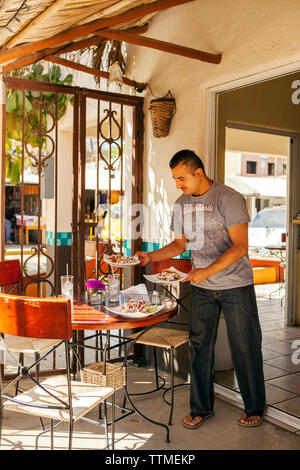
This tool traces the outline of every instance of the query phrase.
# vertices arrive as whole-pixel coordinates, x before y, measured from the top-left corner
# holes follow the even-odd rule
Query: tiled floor
[[[260,285],[256,287],[257,300],[260,320],[263,336],[263,349],[264,369],[266,388],[267,403],[278,409],[300,418],[300,326],[294,327],[285,326],[284,317],[284,306],[281,301],[281,297],[276,293],[269,299],[269,293],[274,289],[274,285]],[[216,372],[216,381],[233,389],[239,390],[238,384],[233,370]],[[283,292],[279,293],[282,297]]]

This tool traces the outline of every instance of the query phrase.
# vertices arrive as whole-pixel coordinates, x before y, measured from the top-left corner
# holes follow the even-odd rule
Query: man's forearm
[[[154,251],[150,253],[149,254],[151,262],[154,261],[161,261],[170,259],[181,254],[185,251],[185,247],[183,247],[179,245],[174,241],[162,248]]]
[[[247,249],[245,252],[245,247],[237,245],[233,245],[210,265],[206,268],[209,274],[209,277],[217,273],[222,271],[236,262],[240,259],[247,254]]]

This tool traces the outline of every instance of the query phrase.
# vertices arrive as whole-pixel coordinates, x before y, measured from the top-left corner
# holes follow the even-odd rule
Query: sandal
[[[202,425],[205,420],[210,418],[210,417],[214,416],[215,413],[213,412],[211,413],[203,416],[196,414],[198,413],[190,413],[190,415],[192,418],[192,420],[196,417],[198,416],[202,418],[196,425],[192,425],[188,424],[183,421],[182,424],[185,427],[189,429],[197,429]]]
[[[251,424],[241,423],[241,420],[238,421],[238,424],[243,427],[250,427],[248,428],[260,426],[262,423],[263,422],[266,410],[266,406],[263,410],[256,411],[249,413],[248,414],[245,410],[244,413],[246,414],[246,418],[243,420],[247,421],[250,417],[255,416],[259,416],[260,418],[258,422],[256,423]]]

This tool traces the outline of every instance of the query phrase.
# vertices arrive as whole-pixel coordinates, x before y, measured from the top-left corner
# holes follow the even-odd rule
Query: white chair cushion
[[[97,385],[84,383],[71,380],[73,413],[73,420],[75,422],[96,406],[114,393],[113,387],[101,387]],[[5,409],[17,412],[25,413],[55,420],[60,421],[70,421],[70,416],[68,410],[47,409],[31,407],[7,400],[3,404]],[[29,404],[42,405],[52,405],[64,406],[49,395],[41,388],[37,386],[21,394],[17,395],[16,399]],[[53,376],[40,384],[62,400],[68,403],[67,376]]]
[[[50,349],[57,344],[61,342],[61,340],[55,339],[50,339],[30,338],[18,336],[5,336],[4,340],[7,347],[11,352],[20,353],[25,353],[29,354],[40,353],[46,351]],[[3,344],[0,340],[0,350],[5,349]]]

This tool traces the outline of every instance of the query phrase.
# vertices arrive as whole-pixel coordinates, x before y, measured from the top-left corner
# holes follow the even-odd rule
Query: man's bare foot
[[[246,426],[253,427],[257,426],[261,424],[263,420],[263,416],[251,416],[247,417],[247,415],[244,411],[242,418],[239,420],[239,424],[246,427]]]
[[[205,420],[213,416],[215,414],[213,413],[210,414],[202,417],[200,416],[194,416],[194,418],[189,414],[184,417],[182,424],[187,428],[192,429],[196,429],[200,427]]]

